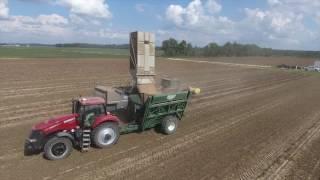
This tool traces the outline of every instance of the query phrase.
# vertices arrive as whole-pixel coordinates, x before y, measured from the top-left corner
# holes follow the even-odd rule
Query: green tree
[[[162,42],[162,48],[164,52],[165,55],[168,56],[176,56],[178,53],[178,44],[177,40],[176,40],[172,38],[169,39]]]
[[[227,42],[222,48],[222,54],[225,56],[232,56],[233,52],[233,45],[229,42]]]
[[[293,56],[312,57],[316,57],[320,58],[320,51],[307,51],[285,50],[277,50],[269,48],[262,48],[257,45],[253,44],[242,44],[235,42],[228,42],[221,46],[213,42],[204,47],[200,47],[192,46],[192,44],[187,42],[183,39],[179,44],[175,39],[171,38],[162,42],[162,49],[165,56],[205,56],[209,57],[222,56]]]
[[[194,56],[194,54],[193,47],[191,43],[187,43],[186,55],[189,56]]]
[[[187,42],[184,40],[183,40],[179,43],[178,48],[178,54],[181,55],[185,55],[183,56],[187,55]]]
[[[209,43],[208,45],[204,47],[204,56],[219,56],[220,52],[220,46],[218,44],[214,43]]]

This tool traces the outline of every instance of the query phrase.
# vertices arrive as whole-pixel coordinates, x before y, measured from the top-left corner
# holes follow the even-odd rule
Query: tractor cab
[[[81,129],[81,135],[79,144],[82,151],[87,151],[91,144],[91,140],[93,140],[94,144],[98,147],[102,148],[106,147],[115,143],[119,135],[118,128],[116,125],[118,121],[119,121],[117,117],[107,112],[107,107],[106,100],[101,97],[81,97],[72,101],[72,113],[76,115],[78,123]]]
[[[78,99],[72,101],[72,112],[73,114],[77,114],[78,116],[77,120],[79,121],[80,126],[85,127],[91,127],[93,124],[95,119],[99,116],[107,114],[106,109],[105,99],[98,97],[82,97]]]

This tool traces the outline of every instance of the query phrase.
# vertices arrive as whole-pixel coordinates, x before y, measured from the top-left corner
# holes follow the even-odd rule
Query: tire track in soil
[[[230,100],[232,104],[232,98],[226,97],[214,97],[214,98],[203,100],[203,102],[198,102],[194,103],[188,111],[188,112],[192,112],[191,113],[197,110],[200,110],[200,108],[198,109],[196,108],[198,105],[204,107],[206,106],[204,105],[209,105],[211,104],[217,106],[222,105],[218,103],[220,103],[227,102],[225,101]],[[273,87],[260,87],[261,89],[252,89],[249,91],[254,91],[254,93],[258,93],[258,90],[261,94],[263,92],[262,89],[262,88],[270,90],[274,89],[273,90],[283,86],[287,84],[286,83],[275,85],[268,85]],[[33,158],[26,160],[27,159],[20,160],[22,159],[10,158],[15,161],[17,160],[22,162],[25,161],[30,161],[30,163],[39,161],[39,158]],[[208,110],[201,110],[198,115],[204,115],[205,117],[209,115],[210,114]],[[214,88],[222,88],[226,86],[229,86],[229,84],[222,85],[224,84],[222,83],[221,82],[221,87],[213,85],[209,82],[207,83]],[[215,122],[211,122],[211,118],[209,122],[204,122],[200,125],[205,127],[211,124],[215,124]],[[250,98],[250,93],[246,92],[239,92],[238,96],[239,95],[245,97],[244,95],[248,95]],[[190,128],[188,129],[189,131],[192,126],[192,128],[196,128],[191,124],[191,127],[190,124],[190,122],[185,123],[189,125],[184,128],[185,131],[188,128],[186,127]],[[137,148],[133,147],[132,151],[136,151],[137,149],[138,153],[144,152],[138,149],[142,147],[139,147]],[[98,156],[94,156],[94,154],[88,154],[90,155],[86,157],[88,158],[93,157],[93,158]],[[235,93],[230,95],[231,97],[232,95],[235,100],[237,95],[235,91]],[[178,73],[182,73],[187,74],[190,72],[184,71],[182,71]],[[192,119],[193,115],[191,116],[187,115],[187,119]],[[243,74],[248,74],[244,72],[237,69],[237,72],[241,72]],[[214,73],[215,71],[213,70],[211,71],[205,71],[209,73]],[[223,72],[226,74],[227,71],[226,70],[222,70],[218,72]],[[88,164],[88,167],[90,167],[94,165],[91,161],[91,164]],[[250,73],[257,74],[256,70],[255,72],[250,70]],[[269,77],[269,76],[269,74],[267,79],[262,80],[262,82],[267,81]],[[265,72],[261,73],[261,76],[264,76],[262,75],[268,71],[263,71]],[[130,152],[123,152],[123,154],[127,154]],[[183,135],[178,133],[177,136],[181,136]],[[194,80],[189,77],[193,77],[191,76],[186,77],[189,78],[192,80]],[[162,139],[162,137],[158,139],[155,140],[157,141],[160,139]],[[203,76],[203,77],[207,78],[209,76]],[[15,154],[11,154],[13,158]],[[3,160],[2,155],[0,159],[1,160]],[[212,88],[208,86],[209,90]],[[76,170],[80,170],[83,168],[80,168]],[[259,77],[256,78],[261,78],[259,73]],[[265,99],[266,102],[269,99]],[[245,108],[241,110],[247,110]],[[112,154],[110,158],[113,158]],[[270,74],[270,77],[274,77],[275,76],[271,76]],[[233,113],[235,113],[236,112],[232,112],[230,115]],[[280,77],[285,77],[281,75]],[[198,72],[201,72],[200,74],[203,72],[200,71]],[[86,168],[82,169],[85,170],[86,170]],[[232,74],[230,77],[232,78]],[[194,83],[196,82],[192,82],[190,83]],[[243,112],[241,111],[241,113],[245,113]],[[205,139],[208,137],[204,137]],[[105,166],[104,164],[102,167]],[[151,140],[154,141],[154,140],[155,139]],[[65,169],[66,171],[68,170],[66,169]],[[179,68],[182,69],[184,68]],[[279,73],[274,73],[277,74]],[[196,79],[198,78],[193,78]],[[275,87],[272,86],[277,86]]]
[[[15,90],[12,90],[12,88],[9,88],[9,90],[4,92],[6,95],[6,97],[15,97],[15,93],[18,97],[21,96],[28,95],[32,95],[36,93],[21,93],[21,91],[26,91],[41,90],[48,89],[49,92],[54,90],[55,89],[62,90],[61,87],[70,87],[75,88],[75,86],[73,85],[63,85],[59,84],[59,86],[53,86],[50,83],[51,87],[50,86],[34,88],[27,88],[16,90],[16,87]],[[80,82],[78,83],[77,84],[77,88],[83,87],[87,87],[91,84],[87,82]],[[109,79],[113,79],[114,78],[108,78],[103,80],[106,81]],[[7,94],[11,92],[12,93],[14,93],[13,95]],[[81,86],[78,84],[84,84],[86,85]],[[229,81],[232,81],[234,79],[229,79]],[[207,81],[207,83],[211,83],[211,81]],[[71,89],[69,88],[68,88],[66,89]],[[1,93],[1,89],[0,91]]]
[[[259,179],[272,179],[276,180],[278,179],[282,179],[286,176],[287,170],[288,172],[293,165],[294,167],[296,157],[302,150],[304,148],[312,143],[312,141],[316,140],[320,138],[320,122],[318,121],[304,133],[290,146],[284,151],[286,153],[281,154],[274,162],[265,172],[260,175]],[[319,120],[320,118],[320,114],[318,111],[313,118],[315,118],[315,120]]]
[[[185,62],[200,63],[213,64],[227,66],[236,66],[246,68],[254,68],[261,69],[270,68],[273,66],[262,65],[246,64],[229,63],[223,62],[211,61],[195,60],[186,59],[172,58],[168,58],[169,62],[170,60],[173,61],[181,61]]]
[[[169,162],[165,161],[167,162],[162,162],[162,164],[171,164],[172,166],[170,167],[174,167],[179,166],[179,164],[173,165],[171,163],[169,163],[175,160],[170,160]],[[144,176],[148,174],[152,174],[155,173],[156,169],[155,171],[151,173],[152,172],[145,173],[144,171],[143,175],[144,173],[143,177]],[[200,168],[201,166],[203,170],[204,166],[203,165],[199,165]],[[162,169],[160,168],[162,167],[157,166],[156,170],[158,168]],[[206,172],[208,173],[211,171],[209,170]],[[177,162],[181,162],[181,158],[180,161],[176,161]],[[157,174],[156,176],[157,178],[159,174]],[[216,178],[219,179],[223,179],[221,178]],[[191,149],[193,148],[189,148],[187,149]],[[136,178],[139,179],[139,177]],[[153,177],[148,177],[151,178]],[[197,179],[199,178],[198,176]],[[180,156],[179,154],[178,156]],[[181,156],[183,156],[182,154]],[[177,157],[176,155],[175,157]],[[148,169],[150,169],[149,167]],[[175,172],[174,170],[173,172]],[[164,171],[163,173],[165,173]],[[148,179],[147,177],[146,179]],[[160,177],[159,179],[161,179]],[[228,179],[227,177],[226,179]],[[232,177],[231,179],[233,179]],[[292,97],[291,98],[292,100]],[[214,175],[213,176],[214,178]]]
[[[0,92],[5,91],[11,91],[13,87],[9,87],[14,85],[14,88],[19,90],[21,89],[28,88],[32,89],[33,87],[38,86],[42,87],[58,85],[62,84],[67,85],[71,82],[86,82],[90,81],[93,82],[102,80],[123,79],[129,79],[129,74],[118,74],[117,76],[113,76],[109,74],[104,75],[107,78],[102,79],[101,76],[87,76],[79,78],[78,76],[74,76],[74,77],[66,75],[63,77],[69,77],[67,78],[56,78],[52,77],[44,79],[28,80],[7,81],[7,82],[2,81],[1,84]],[[17,85],[21,85],[26,84],[22,86],[15,86]]]
[[[1,127],[11,127],[27,123],[35,121],[37,121],[37,119],[33,119],[35,120],[26,121],[26,120],[23,122],[19,122],[11,124],[7,124],[4,126]],[[202,103],[200,104],[196,104],[194,105],[198,108],[187,110],[190,111],[196,110],[200,109],[205,106],[208,106],[208,103]],[[49,114],[54,115],[55,112],[59,112],[59,111],[60,110],[57,110],[54,112]],[[221,101],[217,101],[217,103],[210,103],[210,105],[216,104],[220,102]],[[66,110],[61,110],[60,112],[67,112],[66,111]],[[43,112],[44,116],[47,115],[45,112]],[[268,89],[263,89],[266,90],[271,88],[266,88]],[[279,87],[281,87],[280,85]],[[272,89],[274,89],[273,87]],[[245,93],[244,95],[246,95]]]
[[[240,175],[238,174],[233,177],[222,178],[220,177],[216,179],[238,179],[240,176],[240,179],[256,179],[257,175],[257,173],[256,169],[249,169],[249,171],[246,171],[244,172]],[[156,169],[152,172],[148,172],[149,169],[151,168],[149,167],[147,168],[148,170],[146,170],[147,172],[143,171],[143,176],[137,177],[136,178],[138,179],[143,177],[146,179],[149,179],[144,177],[146,176],[146,175],[153,174],[158,171],[160,170],[158,169],[164,168],[160,165],[159,165],[155,167],[152,166],[152,169]],[[174,161],[176,162],[181,162],[182,159],[187,160],[183,158],[182,158],[179,160],[174,160],[174,159],[176,156],[169,162],[166,161],[159,164],[170,164],[170,162]],[[286,137],[282,137],[284,138],[281,138],[282,143],[279,141],[278,145],[280,145],[287,140]],[[210,166],[208,170],[207,173],[211,172],[210,171],[209,169],[215,166],[209,163],[208,162],[207,166]],[[315,120],[315,117],[319,117],[319,113],[316,111],[315,111],[316,116],[312,117],[313,121]],[[230,172],[234,172],[238,171],[234,169],[230,169],[228,170],[224,170],[230,173]],[[257,143],[262,143],[262,145],[264,141],[263,139],[262,141],[263,137],[264,136],[260,137],[260,142],[258,141],[259,142],[254,141]],[[300,134],[303,134],[306,128],[301,128]],[[262,153],[261,155],[260,152],[254,152],[256,153],[251,155],[259,154],[262,157],[264,157]],[[172,167],[175,167],[180,165],[178,164],[171,164],[171,168]],[[159,176],[159,174],[158,174],[155,176],[158,179],[162,179],[158,177],[160,176],[161,177],[161,172]],[[265,161],[262,159],[261,161],[261,159],[257,162],[261,164],[262,164],[261,162]],[[199,165],[196,166],[201,167],[202,167],[203,170],[205,166],[197,164]],[[262,150],[266,150],[265,146],[261,146]],[[168,177],[166,173],[168,172],[162,172],[164,174],[166,174],[166,178],[162,178],[165,179]],[[179,174],[174,174],[174,176],[182,177],[178,175]],[[253,160],[253,163],[255,163],[258,161],[257,160]],[[298,121],[302,122],[304,122],[299,120],[301,120],[299,117]],[[178,172],[173,170],[172,170],[172,172]],[[248,145],[251,146],[255,144],[253,144]],[[155,177],[148,177],[150,178],[150,179]],[[311,124],[306,124],[308,125],[303,125],[306,126]],[[199,152],[195,150],[194,152]],[[211,175],[214,177],[217,177],[213,175]],[[249,147],[246,149],[250,149]],[[193,148],[189,148],[187,149],[191,149]],[[195,178],[198,179],[199,177]],[[269,158],[265,159],[268,160],[268,159]],[[272,140],[271,142],[273,143]],[[269,151],[264,151],[267,152]],[[241,170],[241,165],[240,168]],[[284,102],[283,104],[285,104]],[[223,137],[225,137],[224,135]],[[245,148],[244,146],[243,148]],[[184,153],[183,151],[182,153]],[[180,156],[179,154],[178,156]],[[184,157],[186,157],[185,155]],[[195,179],[194,177],[193,179]],[[291,99],[292,101],[292,98]],[[267,147],[268,149],[268,146]],[[270,148],[269,149],[270,151]],[[198,160],[199,162],[199,159]],[[260,169],[261,171],[261,168]],[[136,172],[135,173],[136,175]]]
[[[1,123],[2,119],[4,119],[8,120],[9,119],[21,118],[21,115],[23,115],[38,112],[45,111],[49,111],[53,109],[59,109],[57,108],[63,109],[67,109],[72,104],[69,102],[67,103],[55,104],[51,104],[28,108],[18,109],[13,109],[10,111],[1,112],[1,116],[0,121]],[[14,116],[18,114],[18,117]]]
[[[274,85],[272,84],[275,83],[284,83],[296,80],[299,80],[301,77],[297,78],[290,78],[282,79],[275,81],[271,81],[271,84],[270,82],[262,83],[258,84],[254,86],[254,85],[245,86],[241,88],[241,87],[228,88],[224,90],[218,90],[219,93],[214,93],[211,95],[207,95],[209,94],[204,95],[204,97],[201,97],[196,100],[196,102],[204,100],[213,98],[217,96],[226,96],[231,94],[238,93],[243,91],[247,91],[249,90],[261,88]]]
[[[221,93],[223,94],[218,97],[214,95],[210,97],[204,99],[205,102],[201,101],[198,101],[198,99],[196,99],[190,103],[194,103],[190,105],[193,106],[197,106],[196,110],[197,109],[201,109],[201,108],[206,106],[210,106],[212,102],[208,100],[213,100],[214,100],[222,98],[228,98],[228,96],[236,95],[236,97],[239,93],[243,93],[244,96],[246,96],[247,92],[251,92],[247,90],[254,90],[257,92],[274,89],[280,88],[286,85],[291,82],[293,82],[293,80],[288,80],[288,81],[273,83],[275,84],[269,84],[258,86],[253,88],[249,87],[251,88],[238,89],[237,91],[233,91],[232,93],[228,92],[223,92]],[[208,104],[207,100],[208,101],[210,102]],[[258,89],[259,88],[261,89]]]
[[[13,128],[11,127],[24,124],[31,122],[30,121],[34,122],[32,121],[38,121],[38,120],[40,117],[37,118],[33,118],[29,120],[28,119],[24,119],[24,120],[25,121],[16,123],[17,120],[18,122],[18,119],[15,119],[15,122],[12,123],[11,124],[7,122],[8,123],[2,123],[2,124],[6,124],[0,127],[0,128],[2,127],[4,128],[9,127]],[[57,110],[49,114],[54,115],[54,113],[63,112],[67,110],[61,110],[60,112],[60,109],[55,109]],[[32,117],[36,115],[40,115],[39,111],[38,113],[34,114],[28,114],[28,116]],[[43,114],[44,116],[48,116],[49,113],[46,111],[45,111],[40,114]],[[21,119],[28,117],[26,116],[18,118],[21,120],[23,120]],[[203,106],[200,106],[201,104],[197,106],[197,108],[201,108]],[[189,109],[188,111],[192,112],[193,111]],[[221,101],[216,101],[219,102]],[[0,123],[1,124],[1,121]]]
[[[265,89],[263,90],[267,90],[269,89]],[[270,88],[269,90],[271,90]]]
[[[195,103],[212,100],[219,97],[228,95],[235,94],[245,91],[251,90],[254,89],[263,88],[268,86],[272,86],[276,83],[278,84],[285,83],[299,79],[302,77],[297,77],[297,79],[287,78],[289,79],[277,79],[277,81],[266,82],[265,84],[261,83],[258,85],[254,86],[250,84],[249,83],[249,87],[244,86],[246,87],[240,88],[242,87],[236,87],[229,89],[223,90],[219,90],[217,94],[215,90],[211,93],[210,91],[205,92],[208,93],[212,94],[214,95],[203,97],[204,98],[198,97],[190,102]],[[34,121],[35,120],[29,119],[29,120],[26,118],[32,118],[36,116],[40,116],[46,114],[47,109],[43,109],[45,110],[35,112],[33,113],[28,113],[24,115],[13,116],[5,119],[0,119],[0,128],[4,128],[16,126],[16,125],[20,125]],[[65,105],[65,108],[59,108],[54,110],[54,112],[67,112],[67,105]],[[19,122],[17,124],[17,121],[21,121]]]
[[[52,117],[57,115],[58,114],[63,114],[70,113],[68,109],[55,109],[57,110],[44,111],[40,112],[32,113],[16,118],[5,120],[0,121],[0,129],[5,128],[13,127],[25,124],[28,124],[32,122],[38,121],[45,118],[46,117]],[[33,117],[33,116],[37,116],[38,117]],[[10,123],[8,122],[9,120],[10,122]],[[29,119],[30,118],[32,119]]]
[[[270,145],[262,147],[262,151],[255,153],[259,155],[252,163],[254,166],[248,169],[241,174],[233,178],[241,177],[241,179],[257,179],[256,172],[260,171],[264,172],[266,168],[269,169],[274,165],[274,162],[279,163],[287,155],[289,150],[292,151],[296,146],[303,147],[301,143],[297,143],[306,137],[306,134],[309,134],[310,128],[314,128],[315,124],[317,124],[320,117],[320,114],[317,109],[318,105],[311,105],[311,107],[309,102],[309,109],[300,110],[299,112],[295,111],[298,107],[291,107],[293,113],[287,115],[285,119],[293,119],[289,123],[279,119],[278,123],[279,122],[283,122],[282,125],[279,124],[273,128],[278,130],[279,133],[288,132],[288,129],[291,128],[290,135],[289,133],[280,135],[278,133],[276,138],[269,138]],[[308,96],[303,96],[305,97],[301,99],[312,103],[312,99],[315,94],[306,92],[309,96],[309,101],[307,98]],[[271,116],[272,120],[276,122],[277,116]],[[291,127],[294,121],[295,123],[295,127]],[[243,169],[244,163],[239,167]],[[285,129],[280,130],[280,127],[285,128]],[[266,179],[275,179],[273,177]],[[261,175],[265,174],[263,173],[259,176],[265,177]],[[301,84],[302,88],[305,85]],[[294,164],[291,162],[291,158],[289,158],[291,163]],[[275,173],[277,175],[279,171]],[[265,154],[269,152],[266,156]],[[285,154],[282,153],[285,152]]]
[[[315,116],[309,119],[310,122],[304,124],[299,127],[300,129],[291,130],[290,129],[290,133],[285,134],[281,135],[277,134],[270,134],[269,132],[269,137],[262,137],[260,142],[255,143],[260,143],[261,149],[255,151],[255,154],[252,154],[252,156],[240,165],[236,171],[239,174],[233,174],[233,176],[228,176],[224,179],[233,179],[237,178],[244,179],[254,179],[261,178],[261,176],[266,170],[266,168],[270,168],[271,164],[273,164],[279,157],[283,156],[283,152],[287,151],[288,147],[291,147],[291,144],[295,142],[305,134],[306,129],[307,129],[314,125],[315,117],[320,117],[320,115],[318,112],[314,112]],[[279,126],[274,127],[272,131],[281,132],[288,132],[289,130],[282,130],[283,126],[277,125]],[[301,116],[296,120],[301,122],[307,118],[305,116]],[[311,121],[314,124],[310,125]],[[264,144],[270,144],[267,146]],[[296,128],[298,127],[293,127]],[[251,148],[246,148],[249,149]]]
[[[30,110],[23,108],[25,109],[16,110],[14,109],[18,107],[10,107],[15,110],[13,111],[15,112],[7,111],[2,114],[7,114],[11,116],[12,117],[6,118],[6,116],[2,116],[1,118],[6,120],[1,120],[0,118],[0,123],[2,122],[2,124],[7,123],[12,120],[16,121],[20,119],[24,119],[28,117],[32,117],[38,115],[40,115],[44,113],[43,111],[45,111],[49,109],[50,108],[54,108],[54,106],[43,106],[39,107],[36,108],[32,107],[29,109]],[[16,113],[20,113],[23,112],[27,114],[28,115],[23,115],[19,114],[17,118],[17,116],[13,116],[10,114]],[[67,104],[61,104],[62,107],[66,107],[64,108],[62,108],[60,107],[61,110],[66,110]],[[37,110],[37,112],[32,113],[30,112],[34,109],[33,108]],[[42,111],[38,111],[42,109],[44,110]],[[60,105],[56,105],[57,107]],[[39,106],[36,104],[35,104],[35,105]],[[5,108],[8,109],[10,108]]]
[[[216,81],[208,81],[210,82],[206,81],[203,83],[212,83]],[[209,92],[206,92],[202,94],[199,96],[203,96],[203,94],[207,94]],[[211,87],[218,87],[215,85],[213,86]],[[0,111],[4,108],[1,109],[0,107]],[[197,83],[195,84],[199,84],[201,83]],[[208,86],[206,87],[210,87],[212,86]],[[10,108],[5,108],[8,109]],[[210,91],[209,93],[211,93]],[[222,85],[223,85],[223,84],[222,83]]]
[[[59,90],[41,93],[35,93],[16,95],[12,96],[8,96],[5,98],[1,98],[0,104],[0,108],[9,106],[13,106],[19,103],[28,102],[40,101],[44,101],[48,99],[56,99],[56,96],[59,100],[62,97],[66,97],[67,94],[70,97],[66,99],[71,99],[71,97],[74,97],[80,94],[82,94],[91,95],[93,91],[93,86],[91,87],[75,88],[63,90],[59,89]],[[114,86],[121,85],[121,80],[117,81],[116,81],[109,83],[103,84],[105,85]]]
[[[26,87],[24,86],[19,88],[15,87],[14,89],[10,88],[5,89],[0,89],[0,95],[12,96],[17,95],[24,94],[28,94],[28,92],[32,92],[33,93],[38,92],[49,91],[53,91],[53,90],[65,88],[68,89],[76,87],[82,88],[80,87],[86,87],[90,86],[95,83],[95,81],[91,79],[88,81],[84,81],[82,80],[78,82],[74,83],[68,83],[64,84],[60,82],[55,85],[53,84],[55,83],[51,83],[45,86],[42,85],[44,85],[45,84],[41,84],[43,87],[36,87],[35,86],[33,83],[31,87]],[[105,79],[103,79],[103,82],[110,82],[114,81],[115,77],[109,77]],[[116,81],[127,80],[128,78],[129,77],[125,76],[122,78],[121,76],[116,78],[119,79]],[[69,80],[69,79],[67,80],[71,82],[73,82]],[[96,80],[100,82],[97,78]]]
[[[13,109],[17,109],[24,108],[24,109],[29,107],[33,108],[31,107],[38,107],[43,105],[58,104],[69,102],[69,101],[64,98],[60,98],[62,99],[56,99],[41,101],[32,102],[28,103],[23,103],[14,105],[2,106],[0,108],[0,112],[3,113],[4,113]]]
[[[99,168],[96,170],[86,173],[77,179],[83,179],[94,178],[95,180],[116,177],[121,179],[121,176],[127,176],[128,173],[132,173],[147,167],[160,161],[167,160],[171,156],[176,156],[179,150],[181,150],[187,147],[190,149],[197,143],[202,139],[220,132],[237,125],[244,120],[249,118],[269,109],[274,108],[285,102],[281,100],[277,102],[272,101],[259,107],[252,109],[241,114],[237,115],[231,117],[226,124],[217,126],[210,126],[206,121],[206,126],[189,134],[166,143],[158,147],[152,149],[147,152],[141,153],[133,157],[126,158],[116,162],[108,167],[104,168]]]
[[[318,179],[320,178],[319,170],[320,168],[320,159],[318,160],[317,161],[317,162],[313,168],[312,171],[308,176],[307,180]]]
[[[207,95],[214,93],[223,91],[227,91],[231,90],[246,87],[244,86],[250,87],[254,85],[259,85],[259,86],[267,83],[271,83],[275,81],[296,80],[297,80],[304,77],[302,76],[298,75],[300,76],[282,77],[269,77],[269,78],[264,80],[264,81],[259,80],[255,80],[245,83],[243,83],[241,79],[237,80],[233,79],[233,82],[229,83],[222,83],[211,85],[205,87],[201,87],[202,93],[196,97],[199,99],[203,97],[207,97]],[[206,89],[211,89],[213,88],[217,88],[215,92],[207,92]],[[239,85],[237,86],[235,88],[235,85]],[[241,87],[242,86],[244,87]]]

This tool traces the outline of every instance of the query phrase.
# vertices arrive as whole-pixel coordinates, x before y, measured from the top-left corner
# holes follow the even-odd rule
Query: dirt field
[[[92,179],[236,179],[318,179],[320,175],[320,94],[320,75],[283,71],[271,68],[242,67],[214,64],[172,61],[163,59],[157,60],[157,74],[163,76],[178,77],[183,83],[202,88],[202,94],[194,98],[188,108],[186,115],[180,124],[177,133],[171,136],[165,136],[153,130],[138,134],[132,134],[121,136],[117,145],[109,149],[100,150],[92,148],[89,153],[81,153],[74,150],[70,157],[61,161],[48,161],[39,156],[23,157],[23,144],[33,124],[53,116],[71,111],[70,101],[72,97],[89,94],[96,83],[107,85],[127,84],[129,80],[127,60],[70,60],[0,60],[0,67],[0,180],[22,179],[26,180],[73,179],[81,180]],[[250,64],[270,65],[268,59],[254,61],[250,57]],[[309,60],[302,60],[298,63],[309,63]],[[283,63],[289,60],[272,60]],[[231,60],[222,62],[234,62]]]
[[[218,62],[231,63],[248,64],[263,65],[267,65],[276,66],[281,64],[285,64],[293,66],[299,65],[297,66],[306,66],[313,65],[313,64],[316,59],[314,58],[308,58],[292,57],[287,57],[239,57],[221,57],[201,58],[190,58],[193,59],[209,61]]]

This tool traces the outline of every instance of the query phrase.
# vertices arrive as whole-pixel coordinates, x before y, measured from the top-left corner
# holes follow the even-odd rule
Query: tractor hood
[[[33,130],[38,130],[42,131],[46,134],[57,131],[62,130],[70,130],[76,128],[77,124],[78,126],[76,118],[78,117],[78,114],[70,114],[68,115],[63,115],[55,117],[46,121],[41,122],[33,126]]]

